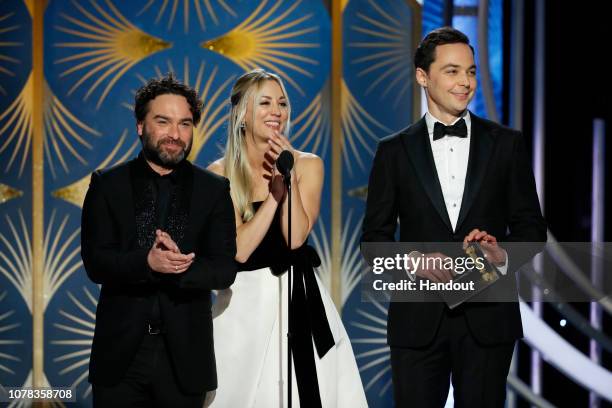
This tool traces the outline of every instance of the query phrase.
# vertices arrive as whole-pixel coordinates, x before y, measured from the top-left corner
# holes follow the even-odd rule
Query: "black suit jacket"
[[[106,171],[96,171],[92,175],[82,212],[81,253],[85,269],[91,280],[102,285],[96,313],[96,324],[90,360],[89,379],[91,383],[111,385],[119,382],[133,358],[145,334],[153,303],[159,295],[160,312],[165,325],[167,346],[181,386],[186,392],[200,393],[217,387],[211,312],[211,289],[228,288],[234,281],[237,268],[234,258],[236,253],[234,213],[227,180],[186,162],[183,171],[185,175],[185,208],[187,216],[179,246],[183,253],[195,252],[195,261],[186,272],[178,275],[155,274],[148,266],[147,259],[149,248],[142,248],[139,242],[135,218],[135,197],[138,193],[135,181],[140,159],[136,159]]]
[[[475,227],[497,236],[498,241],[533,242],[546,242],[546,226],[541,214],[530,163],[520,132],[499,125],[471,114],[471,137],[466,182],[459,216],[455,231],[453,231],[436,171],[425,118],[398,133],[380,141],[370,174],[366,213],[363,226],[362,242],[394,242],[398,218],[400,226],[400,242],[460,242]],[[415,303],[391,302],[388,313],[388,344],[399,347],[419,347],[427,345],[434,339],[445,305],[441,302]],[[503,303],[469,303],[462,305],[469,328],[477,340],[483,344],[496,344],[513,341],[523,336],[518,302]],[[509,268],[523,264],[525,260],[509,254]],[[505,283],[517,287],[513,275]]]

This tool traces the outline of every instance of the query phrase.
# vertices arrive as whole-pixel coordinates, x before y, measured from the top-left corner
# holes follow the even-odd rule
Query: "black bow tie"
[[[454,124],[450,126],[446,126],[439,122],[435,122],[434,127],[433,140],[435,141],[442,138],[446,135],[451,136],[455,136],[463,138],[467,137],[467,127],[464,119],[462,118]]]

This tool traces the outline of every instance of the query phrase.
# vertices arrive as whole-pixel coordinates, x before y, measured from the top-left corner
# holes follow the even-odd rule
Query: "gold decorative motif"
[[[309,236],[313,246],[321,259],[321,265],[315,270],[324,286],[329,290],[331,289],[332,271],[332,267],[331,244],[328,238],[327,228],[326,228],[325,223],[322,217],[319,217]]]
[[[56,210],[53,210],[45,231],[44,242],[44,264],[43,273],[45,278],[44,295],[45,302],[44,305],[45,309],[49,302],[62,284],[82,265],[80,254],[80,244],[78,240],[80,232],[80,227],[75,228],[70,234],[66,230],[69,219],[69,215],[65,215],[60,223],[56,224],[55,220],[56,216]]]
[[[359,283],[362,274],[367,270],[365,265],[362,260],[359,242],[361,229],[362,219],[358,219],[354,224],[353,219],[353,210],[351,209],[343,223],[341,238],[341,254],[340,283],[341,305],[344,305],[353,291]],[[331,286],[332,270],[331,246],[323,219],[319,218],[315,227],[311,232],[311,238],[313,246],[319,255],[321,260],[321,266],[317,269],[319,277],[328,290]]]
[[[35,15],[34,14],[35,3],[40,6],[44,10],[47,6],[49,0],[23,0],[30,15],[31,16]]]
[[[346,302],[351,294],[358,284],[365,270],[366,266],[363,261],[360,249],[360,235],[362,228],[363,217],[357,218],[353,224],[353,209],[351,208],[343,222],[341,238],[342,247],[341,266],[341,287],[342,305]]]
[[[59,375],[73,374],[76,370],[78,374],[70,386],[74,390],[87,379],[88,373],[88,366],[93,338],[95,325],[95,312],[97,305],[97,298],[85,287],[83,287],[83,294],[79,297],[74,296],[71,292],[66,292],[72,304],[68,303],[66,307],[76,308],[76,312],[71,313],[61,309],[59,311],[60,318],[57,323],[53,324],[55,328],[66,334],[69,337],[61,340],[54,340],[50,343],[55,346],[68,347],[68,351],[53,359],[53,362],[57,364],[69,364],[59,371]],[[84,393],[79,397],[85,399],[91,394],[91,385],[88,385]]]
[[[330,106],[330,98],[329,81],[303,111],[292,122],[293,131],[290,136],[290,140],[295,148],[299,150],[306,150],[324,158],[330,145],[331,137]]]
[[[7,350],[0,351],[0,372],[4,372],[8,374],[15,375],[15,371],[11,368],[9,364],[14,364],[18,366],[22,364],[22,359],[16,354],[12,354],[13,347],[17,344],[23,344],[23,340],[18,340],[14,339],[10,340],[6,340],[6,333],[19,327],[21,323],[17,321],[13,323],[5,320],[9,319],[16,320],[15,311],[14,309],[8,310],[2,303],[6,297],[8,291],[4,290],[0,295],[0,310],[2,310],[2,314],[0,314],[0,333],[3,333],[3,338],[0,338],[0,346],[10,346]]]
[[[69,161],[66,160],[62,147],[68,150],[72,157],[76,159],[83,165],[88,165],[87,161],[78,153],[75,147],[76,143],[90,150],[92,149],[91,144],[84,139],[75,129],[77,127],[89,134],[98,137],[100,133],[86,125],[72,114],[51,91],[47,83],[45,83],[45,98],[43,116],[45,131],[44,153],[53,177],[57,178],[55,160],[59,162],[66,173],[69,173]]]
[[[357,361],[360,374],[372,369],[376,370],[374,376],[363,386],[366,392],[386,374],[390,377],[384,384],[379,393],[380,398],[390,389],[392,382],[389,372],[391,370],[390,359],[390,350],[387,344],[387,307],[379,301],[374,299],[369,293],[366,293],[367,300],[363,304],[372,305],[372,311],[367,311],[361,308],[357,309],[357,317],[366,321],[351,321],[350,325],[358,328],[369,334],[362,337],[353,337],[351,341],[355,349],[355,344],[365,344],[370,349],[360,353],[356,353],[355,357]]]
[[[362,24],[350,26],[350,30],[368,35],[373,40],[361,42],[349,42],[348,47],[368,49],[367,55],[351,60],[349,64],[362,67],[356,76],[365,80],[364,76],[371,75],[370,85],[366,88],[365,95],[369,94],[380,85],[386,84],[384,89],[378,93],[380,99],[385,99],[391,90],[397,92],[393,101],[393,107],[398,107],[403,96],[407,95],[410,86],[414,84],[413,76],[411,39],[411,22],[401,21],[387,12],[376,2],[372,0],[367,1],[376,12],[368,16],[357,12],[357,17]],[[392,80],[384,82],[387,78],[393,78]]]
[[[53,178],[57,177],[55,161],[59,161],[65,172],[69,172],[68,164],[63,149],[67,149],[71,156],[83,164],[88,164],[77,151],[75,147],[75,142],[90,150],[92,146],[75,130],[76,126],[92,136],[100,136],[99,132],[87,126],[70,112],[50,90],[47,83],[45,83],[45,99],[43,115],[45,134],[44,146],[45,156],[50,166]],[[4,140],[0,147],[0,154],[13,145],[13,150],[11,156],[6,165],[5,172],[9,171],[17,158],[21,155],[19,171],[19,176],[23,174],[24,167],[30,152],[30,147],[32,140],[33,103],[31,98],[33,87],[33,75],[30,74],[26,83],[19,95],[4,112],[0,114],[0,134],[5,135]]]
[[[61,199],[70,203],[82,209],[82,207],[87,190],[89,185],[90,179],[90,174],[69,185],[56,190],[51,193],[54,197]]]
[[[81,75],[77,82],[73,84],[68,92],[69,96],[86,81],[95,76],[96,80],[90,85],[82,100],[86,100],[103,81],[113,75],[98,98],[96,108],[99,108],[109,92],[122,75],[139,62],[152,54],[171,47],[169,43],[145,33],[128,21],[117,9],[110,0],[104,0],[110,12],[104,9],[94,0],[90,2],[98,14],[89,11],[77,2],[72,0],[73,7],[82,14],[82,20],[61,12],[62,17],[75,27],[55,26],[56,30],[75,36],[83,41],[55,43],[56,47],[88,50],[55,61],[56,64],[70,63],[74,65],[60,73],[60,77],[64,77],[81,70]],[[83,60],[79,64],[76,60]]]
[[[14,222],[8,214],[5,214],[5,220],[8,227],[0,231],[0,272],[17,290],[24,300],[31,314],[32,311],[32,255],[30,233],[20,208],[18,215],[18,223]],[[6,231],[6,235],[2,231]]]
[[[43,252],[45,303],[45,308],[53,295],[66,279],[80,267],[82,263],[80,257],[80,247],[78,239],[81,228],[77,228],[67,236],[64,234],[69,218],[67,214],[58,226],[55,225],[56,210],[54,210],[45,231],[44,238],[44,254]],[[32,256],[30,232],[20,209],[19,211],[19,224],[15,223],[7,214],[5,218],[11,235],[9,237],[0,231],[0,272],[16,288],[23,298],[30,311],[32,310]]]
[[[351,197],[360,198],[358,199],[366,200],[367,196],[368,188],[367,184],[363,186],[354,188],[347,191],[347,195]]]
[[[3,47],[18,47],[23,46],[23,42],[17,41],[3,41],[1,38],[2,35],[19,29],[22,26],[18,24],[13,24],[10,20],[15,14],[15,12],[11,12],[0,16],[0,74],[7,75],[11,77],[15,77],[15,73],[13,70],[15,66],[21,63],[21,60],[8,55],[1,51]],[[0,94],[7,95],[6,91],[0,82]]]
[[[316,60],[304,56],[292,50],[319,47],[319,43],[311,42],[287,42],[285,41],[317,30],[317,26],[313,25],[301,29],[293,30],[294,27],[312,18],[312,13],[299,16],[291,16],[302,0],[291,3],[279,16],[270,17],[284,2],[279,0],[267,8],[268,0],[263,0],[254,12],[235,28],[228,33],[216,39],[210,40],[201,44],[202,47],[226,56],[246,71],[259,67],[265,68],[278,74],[289,83],[303,96],[305,92],[298,84],[285,70],[287,69],[313,79],[313,74],[306,69],[297,65],[291,60],[314,66],[319,64]]]
[[[54,191],[50,194],[55,197],[61,199],[81,208],[89,185],[90,175],[88,175],[67,186]],[[96,168],[104,168],[109,166],[118,164],[125,161],[129,158],[133,156],[134,152],[139,144],[139,140],[135,140],[125,153],[121,157],[116,156],[126,140],[128,130],[125,129],[116,145],[109,154]]]
[[[218,68],[216,65],[208,75],[208,78],[204,83],[203,78],[205,67],[205,62],[201,61],[194,85],[203,103],[203,108],[201,121],[194,130],[193,146],[188,159],[194,162],[205,144],[218,128],[228,121],[229,117],[226,101],[226,96],[229,95],[229,85],[234,81],[235,76],[230,76],[219,86],[213,89],[212,84],[218,73]],[[189,84],[188,60],[185,58],[185,71],[183,76],[186,84]]]
[[[21,156],[19,167],[19,178],[22,175],[26,161],[30,153],[30,147],[32,139],[33,102],[32,101],[33,77],[31,73],[20,93],[6,110],[0,114],[0,135],[2,135],[4,140],[0,147],[0,154],[13,145],[12,155],[6,164],[4,172],[8,172],[19,155]]]
[[[372,157],[374,153],[374,148],[380,137],[374,132],[374,128],[378,129],[384,135],[390,134],[392,130],[383,125],[371,116],[359,103],[350,91],[350,90],[343,79],[341,88],[342,96],[341,116],[342,118],[342,151],[345,165],[351,177],[353,173],[353,163],[356,162],[362,170],[365,170],[365,165],[362,158],[363,150]]]
[[[219,25],[219,21],[211,0],[193,0],[193,5],[197,15],[201,29],[204,31],[206,27],[205,19],[203,11],[202,4],[204,5],[206,11],[215,25]],[[177,10],[181,0],[172,0],[172,4],[169,8],[169,0],[162,0],[161,4],[158,8],[157,16],[154,24],[158,24],[167,11],[171,13],[167,19],[167,29],[170,30],[173,26]],[[189,25],[190,7],[192,0],[182,0],[183,18],[184,32],[186,35],[189,31]],[[216,2],[222,9],[233,17],[237,17],[235,11],[223,0],[216,0]],[[158,0],[149,0],[149,2],[142,8],[138,14],[139,16],[149,9]]]
[[[0,183],[0,204],[3,204],[14,198],[21,197],[23,194],[23,192],[19,190],[2,183]]]

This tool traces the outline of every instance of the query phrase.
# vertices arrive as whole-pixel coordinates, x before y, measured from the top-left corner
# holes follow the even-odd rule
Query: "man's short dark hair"
[[[165,77],[151,79],[143,86],[137,90],[135,97],[134,113],[138,123],[142,122],[149,110],[149,102],[160,95],[171,94],[184,96],[190,106],[190,110],[192,114],[194,125],[197,125],[201,117],[202,107],[202,103],[199,98],[196,90],[176,80],[172,73],[168,73]]]
[[[437,46],[447,44],[462,43],[468,45],[474,54],[474,49],[469,43],[469,38],[462,32],[452,27],[446,26],[434,30],[427,34],[416,49],[414,60],[415,69],[420,68],[427,72],[429,71],[430,65],[435,61],[435,50]]]

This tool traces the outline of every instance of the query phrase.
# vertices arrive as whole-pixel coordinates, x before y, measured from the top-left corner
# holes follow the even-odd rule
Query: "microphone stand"
[[[287,379],[288,389],[287,393],[288,399],[288,407],[292,408],[292,344],[291,321],[291,307],[292,287],[293,267],[291,255],[289,257],[288,281],[287,300],[288,298],[287,318],[287,366]],[[287,239],[289,251],[293,250],[291,246],[292,222],[292,201],[291,178],[291,170],[288,174],[283,176],[285,185],[286,185],[288,197],[288,239]]]
[[[292,408],[292,349],[293,337],[291,321],[293,278],[293,263],[291,251],[292,249],[291,239],[292,233],[292,199],[291,176],[291,170],[294,164],[294,159],[292,153],[287,150],[283,150],[276,159],[276,165],[283,177],[283,181],[286,187],[288,196],[288,233],[287,242],[289,249],[289,260],[287,282],[287,300],[288,304],[287,311],[287,382],[288,388],[287,392],[288,402],[288,407]]]

